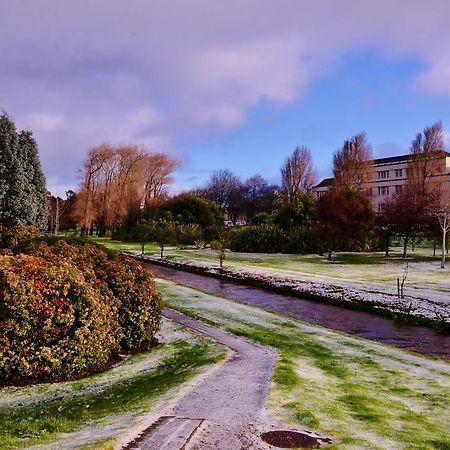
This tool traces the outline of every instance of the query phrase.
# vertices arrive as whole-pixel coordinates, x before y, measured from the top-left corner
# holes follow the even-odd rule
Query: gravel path
[[[273,350],[203,323],[170,309],[165,309],[163,316],[198,332],[232,349],[230,357],[213,370],[179,400],[175,406],[168,410],[148,429],[124,448],[130,449],[199,449],[260,449],[269,447],[260,438],[261,433],[282,425],[264,410],[264,406],[276,356]]]

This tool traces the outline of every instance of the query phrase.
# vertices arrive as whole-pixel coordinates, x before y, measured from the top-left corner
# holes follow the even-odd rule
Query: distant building
[[[377,213],[380,209],[380,205],[391,198],[393,194],[401,190],[409,175],[410,176],[415,164],[413,154],[404,155],[375,159],[373,162],[373,174],[372,179],[365,188],[365,189],[372,201],[373,207]],[[441,191],[446,192],[450,192],[450,153],[444,151],[442,152],[436,152],[437,157],[436,172],[433,178],[433,182],[438,183],[441,187]],[[313,194],[317,199],[326,192],[333,183],[334,178],[326,178],[313,188]]]

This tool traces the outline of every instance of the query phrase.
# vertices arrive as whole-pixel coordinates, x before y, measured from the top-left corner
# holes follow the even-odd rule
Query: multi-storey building
[[[363,188],[368,194],[371,199],[375,211],[380,211],[380,205],[391,198],[395,193],[400,191],[414,170],[415,160],[411,154],[375,159],[373,162],[373,171],[371,181]],[[433,172],[432,182],[438,184],[442,192],[450,193],[450,153],[446,152],[437,152],[435,162],[433,166]],[[333,183],[333,178],[326,178],[313,188],[314,197],[319,198]]]

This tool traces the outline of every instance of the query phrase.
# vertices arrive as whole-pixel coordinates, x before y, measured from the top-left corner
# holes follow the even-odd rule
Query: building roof
[[[375,166],[376,165],[387,164],[399,162],[406,162],[414,157],[415,156],[411,154],[407,154],[405,155],[401,155],[376,159],[373,161]],[[440,157],[443,154],[448,157],[450,157],[450,153],[444,150],[445,151],[438,151]]]
[[[315,186],[315,188],[326,187],[328,187],[332,185],[334,179],[332,178],[324,178],[319,184]]]
[[[404,154],[406,155],[401,155],[389,157],[374,159],[373,162],[375,166],[379,165],[406,162],[414,156],[411,154]],[[332,185],[334,178],[325,178],[317,185],[313,187],[316,188],[328,187]],[[450,152],[444,151],[445,156],[450,157]]]
[[[380,158],[376,159],[373,161],[375,165],[384,164],[386,164],[398,162],[404,162],[408,161],[411,157],[413,155],[409,154],[405,154],[407,155],[401,155],[390,157]]]

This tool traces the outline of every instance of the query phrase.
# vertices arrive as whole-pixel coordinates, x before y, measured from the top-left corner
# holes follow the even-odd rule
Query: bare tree
[[[132,225],[138,222],[147,207],[165,195],[167,185],[171,180],[171,174],[178,164],[175,160],[161,153],[147,153],[143,147],[122,145],[117,147],[107,144],[103,144],[90,150],[82,170],[83,178],[80,188],[80,193],[77,197],[76,217],[85,232],[90,229],[96,224],[98,233],[102,235],[123,225]]]
[[[235,194],[235,193],[241,189],[242,183],[240,179],[229,170],[225,169],[214,172],[204,188],[196,191],[196,194],[207,198],[217,204],[217,205],[222,212],[226,212],[229,208]]]
[[[333,166],[334,184],[338,187],[342,188],[347,187],[360,191],[364,191],[367,187],[372,178],[372,168],[373,164],[372,149],[370,145],[367,141],[367,137],[365,131],[360,133],[345,141],[342,147],[335,152],[333,159]]]
[[[292,201],[297,195],[303,194],[311,192],[315,179],[315,171],[313,165],[311,153],[310,149],[305,146],[297,146],[293,153],[285,161],[281,169],[281,174],[282,182],[281,189],[288,202]]]
[[[438,121],[431,126],[424,129],[423,133],[418,133],[411,145],[411,160],[408,166],[408,182],[416,184],[416,188],[420,190],[423,195],[428,195],[439,196],[442,187],[438,176],[444,172],[445,168],[445,151],[443,133],[442,122]]]
[[[447,234],[450,230],[450,200],[445,201],[434,213],[434,215],[437,219],[442,231],[442,245],[441,264],[441,268],[444,269],[445,267],[446,252],[447,246]]]
[[[179,161],[163,153],[154,153],[152,154],[146,154],[143,161],[144,179],[145,182],[143,203],[144,203],[146,209],[154,208],[164,200],[167,196],[167,187],[172,181],[171,175],[180,165]]]

